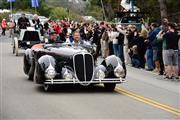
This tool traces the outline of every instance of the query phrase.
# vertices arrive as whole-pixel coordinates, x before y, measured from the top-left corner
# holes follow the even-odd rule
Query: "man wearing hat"
[[[60,42],[60,38],[59,35],[55,32],[57,31],[52,30],[49,35],[48,40],[49,43],[53,43]]]

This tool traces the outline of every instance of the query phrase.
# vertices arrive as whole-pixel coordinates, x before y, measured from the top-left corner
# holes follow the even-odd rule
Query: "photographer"
[[[30,26],[30,23],[28,18],[26,18],[24,12],[18,20],[18,23],[19,29],[27,29],[28,26]]]

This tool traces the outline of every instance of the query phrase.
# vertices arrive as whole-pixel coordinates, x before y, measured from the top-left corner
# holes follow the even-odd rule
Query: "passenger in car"
[[[60,37],[55,31],[51,31],[48,39],[48,43],[57,43],[61,42]]]

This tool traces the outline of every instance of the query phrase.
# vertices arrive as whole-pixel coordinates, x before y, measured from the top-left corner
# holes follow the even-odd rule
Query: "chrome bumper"
[[[116,84],[121,83],[127,82],[126,79],[121,78],[117,79],[119,78],[107,78],[105,79],[101,79],[103,80],[97,79],[95,79],[91,81],[85,82],[87,81],[82,82],[76,79],[72,79],[68,80],[64,79],[57,79],[45,80],[44,84],[89,84],[87,85],[92,84],[96,84],[111,83],[118,83]]]

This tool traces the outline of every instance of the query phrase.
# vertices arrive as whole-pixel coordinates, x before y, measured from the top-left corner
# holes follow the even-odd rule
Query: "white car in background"
[[[39,19],[42,25],[50,19],[48,18],[47,18],[44,16],[39,16]]]

